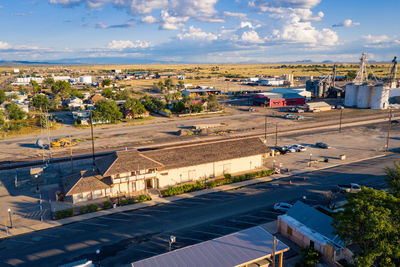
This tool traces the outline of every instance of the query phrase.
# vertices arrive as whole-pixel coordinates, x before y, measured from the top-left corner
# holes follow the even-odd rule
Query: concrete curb
[[[114,209],[103,210],[96,212],[80,215],[54,221],[48,221],[27,227],[20,227],[9,230],[9,236],[5,233],[0,233],[0,239],[8,238],[9,237],[46,229],[56,227],[86,220],[107,215],[118,213],[120,212],[136,210],[157,205],[170,203],[182,199],[192,198],[210,193],[228,191],[260,183],[275,181],[292,176],[328,169],[351,164],[367,160],[384,157],[395,155],[393,152],[389,154],[379,155],[340,164],[336,164],[316,169],[305,169],[294,170],[289,174],[281,174],[258,178],[237,183],[220,186],[216,188],[207,189],[164,198],[157,198],[150,201],[118,207]]]

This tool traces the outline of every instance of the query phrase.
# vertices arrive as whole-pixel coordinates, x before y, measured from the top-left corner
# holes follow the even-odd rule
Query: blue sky
[[[203,0],[0,0],[0,60],[21,60],[40,61],[81,58],[113,61],[117,64],[122,59],[134,62],[147,61],[201,63],[272,62],[295,61],[309,59],[315,61],[357,61],[363,51],[367,52],[370,60],[389,61],[395,55],[400,56],[400,21],[398,14],[400,7],[400,0]]]

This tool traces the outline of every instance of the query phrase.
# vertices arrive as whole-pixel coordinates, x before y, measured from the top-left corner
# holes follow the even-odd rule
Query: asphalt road
[[[278,214],[272,210],[272,205],[276,202],[287,202],[292,203],[306,195],[308,204],[318,204],[323,202],[323,193],[333,188],[339,183],[348,183],[353,182],[380,189],[385,188],[383,172],[384,166],[391,166],[393,162],[400,160],[400,155],[397,154],[383,158],[368,160],[290,178],[293,184],[289,184],[289,179],[279,180],[279,187],[274,187],[269,183],[260,184],[230,191],[214,193],[195,198],[182,200],[169,204],[128,212],[105,216],[64,226],[14,237],[0,241],[0,261],[6,266],[55,266],[85,258],[101,261],[103,266],[112,266],[128,264],[133,261],[163,253],[168,251],[168,237],[174,234],[177,238],[174,249],[207,240],[259,224],[275,220]],[[94,254],[98,248],[101,252],[99,258]]]

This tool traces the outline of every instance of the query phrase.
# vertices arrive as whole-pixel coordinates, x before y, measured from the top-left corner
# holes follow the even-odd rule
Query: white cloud
[[[312,8],[319,4],[321,0],[254,0],[249,2],[249,5],[255,8],[259,9],[264,12],[269,10],[267,9],[272,8],[277,8],[281,7],[286,8],[308,8],[306,9]]]
[[[390,37],[386,35],[379,35],[375,36],[368,34],[370,35],[362,36],[362,38],[366,44],[364,45],[365,47],[374,48],[387,48],[400,46],[400,41],[397,36],[391,37]]]
[[[215,34],[203,32],[201,28],[195,28],[194,26],[190,26],[188,30],[184,30],[183,33],[181,33],[177,34],[177,38],[180,40],[201,40],[210,41],[217,40],[217,36]]]
[[[11,47],[7,42],[4,42],[0,41],[0,50],[12,48]]]
[[[253,29],[253,26],[251,22],[247,21],[242,21],[240,25],[240,28],[244,28],[247,27],[251,29],[252,27]]]
[[[351,27],[358,26],[361,24],[358,22],[354,22],[350,19],[347,19],[342,22],[332,25],[332,27]]]
[[[167,12],[169,11],[162,10],[161,15],[162,24],[160,28],[162,29],[169,30],[177,30],[184,25],[184,23],[190,18],[186,16],[187,17],[172,16]]]
[[[133,42],[128,40],[114,40],[109,43],[108,42],[107,48],[113,50],[122,50],[130,48],[146,48],[150,46],[151,44],[150,42],[138,40]]]
[[[366,42],[370,44],[374,44],[378,43],[387,42],[391,40],[387,35],[381,35],[375,36],[368,34],[370,35],[362,36],[362,37]]]
[[[248,15],[247,14],[243,13],[238,13],[226,11],[224,11],[223,14],[228,17],[233,17],[244,18]]]
[[[141,22],[149,24],[152,24],[158,22],[158,19],[150,15],[146,16],[141,19]]]
[[[253,30],[251,31],[247,31],[242,33],[241,40],[242,41],[248,43],[250,43],[259,44],[264,42],[259,36],[257,32]]]

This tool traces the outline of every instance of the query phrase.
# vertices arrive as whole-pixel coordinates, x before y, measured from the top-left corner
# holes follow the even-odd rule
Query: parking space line
[[[35,244],[33,242],[25,241],[16,240],[12,239],[7,239],[10,241],[20,243],[31,244]]]
[[[259,219],[265,219],[265,217],[256,216],[252,215],[241,215],[244,217],[249,217]]]
[[[195,230],[191,230],[189,231],[196,232],[204,234],[209,234],[217,236],[222,236],[219,234],[214,233],[203,231]]]
[[[280,215],[284,213],[280,213],[272,211],[265,211],[261,210],[257,212],[264,213],[277,215]]]
[[[137,248],[130,248],[130,249],[144,252],[150,254],[157,255],[160,253],[157,253],[150,251],[145,250]]]
[[[254,225],[259,225],[259,223],[257,223],[245,221],[233,219],[229,220],[231,222],[235,222],[247,224]]]
[[[104,227],[102,226],[109,226],[105,224],[100,224],[87,222],[80,221],[82,222],[77,222],[77,223],[89,225],[98,226]]]
[[[145,211],[148,212],[152,212],[150,211],[165,213],[170,213],[170,211],[160,210],[152,208],[149,209]]]
[[[153,217],[153,216],[149,214],[137,213],[132,213],[131,217],[132,216],[142,216],[149,217]]]
[[[220,228],[224,228],[231,229],[236,231],[238,230],[242,230],[242,228],[238,228],[229,226],[221,225],[211,224],[210,226],[218,227]]]
[[[40,233],[39,232],[39,236],[45,236],[53,238],[58,238],[61,236],[48,234]]]
[[[62,226],[62,229],[64,229],[72,231],[85,232],[85,230],[81,229],[70,228],[65,226]]]
[[[120,221],[131,222],[131,220],[122,219],[114,218],[107,217],[103,216],[97,218],[102,219],[111,220]]]
[[[177,241],[179,242],[180,239],[192,240],[198,242],[204,242],[204,240],[202,240],[194,238],[184,237],[180,236],[176,236]]]

